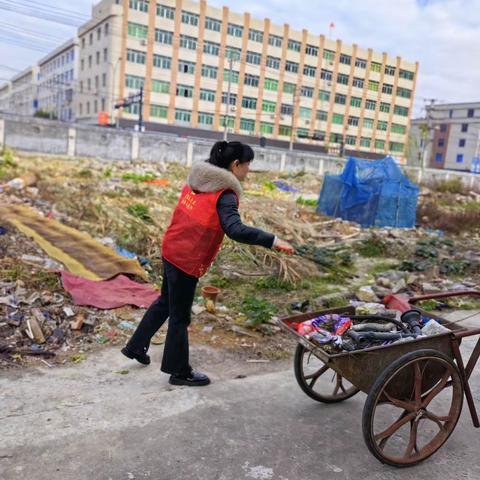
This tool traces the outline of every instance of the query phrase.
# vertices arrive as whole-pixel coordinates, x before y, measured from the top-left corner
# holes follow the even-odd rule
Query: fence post
[[[69,157],[73,157],[75,156],[76,146],[76,136],[77,131],[76,128],[73,128],[69,127],[68,129],[67,150],[67,156]]]
[[[138,133],[134,133],[132,134],[131,151],[131,160],[134,161],[138,159],[139,157],[139,135]]]
[[[191,167],[193,162],[193,143],[194,142],[188,141],[187,146],[187,167]]]
[[[0,148],[3,148],[5,144],[5,121],[4,119],[0,119]]]
[[[281,155],[280,172],[284,172],[285,171],[286,163],[286,154],[284,151]]]
[[[325,161],[324,158],[320,158],[319,161],[318,175],[321,176],[323,175],[324,171],[324,166]]]

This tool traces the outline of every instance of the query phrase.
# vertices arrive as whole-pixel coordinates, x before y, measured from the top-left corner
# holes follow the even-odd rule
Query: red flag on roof
[[[329,28],[335,28],[335,23],[333,22],[331,22]]]

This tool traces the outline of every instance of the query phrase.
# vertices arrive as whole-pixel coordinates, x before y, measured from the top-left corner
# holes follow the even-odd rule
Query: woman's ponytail
[[[228,169],[233,161],[238,160],[242,163],[244,163],[252,161],[254,157],[254,153],[250,146],[243,144],[240,142],[232,142],[220,141],[215,143],[211,150],[208,162],[220,168]]]

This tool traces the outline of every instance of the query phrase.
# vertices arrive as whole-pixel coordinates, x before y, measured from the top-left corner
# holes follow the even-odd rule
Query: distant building
[[[8,104],[6,111],[14,113],[19,115],[30,116],[34,115],[38,105],[38,66],[34,65],[33,67],[30,67],[16,75],[11,80],[11,89],[7,104]]]
[[[382,53],[311,34],[307,30],[297,31],[287,25],[276,25],[268,19],[258,20],[247,13],[241,14],[210,6],[204,0],[199,3],[188,0],[129,1],[103,0],[93,8],[92,19],[79,29],[80,55],[79,88],[77,115],[81,121],[96,122],[99,112],[106,111],[112,116],[115,101],[136,93],[143,87],[145,96],[144,120],[151,122],[221,131],[227,128],[232,132],[283,140],[292,139],[327,146],[345,144],[346,149],[383,154],[388,152],[401,159],[405,152],[418,68],[418,64]],[[133,104],[117,114],[123,118],[135,120],[138,116],[138,104]]]
[[[75,96],[77,87],[76,83],[78,70],[78,39],[71,39],[39,61],[38,66],[39,70],[38,83],[38,109],[44,113],[63,121],[75,121]]]
[[[422,165],[422,159],[426,167],[442,169],[447,169],[471,171],[477,171],[480,167],[480,102],[473,102],[469,103],[454,103],[428,106],[426,118],[413,120],[411,132],[412,143],[418,147],[411,151],[410,157],[412,161]]]

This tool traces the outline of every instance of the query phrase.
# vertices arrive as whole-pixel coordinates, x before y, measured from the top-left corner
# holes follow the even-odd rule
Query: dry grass
[[[429,202],[418,206],[417,217],[421,226],[442,230],[449,233],[458,234],[469,232],[473,233],[480,228],[480,209],[465,209],[457,211],[453,211],[440,208],[436,203]]]

